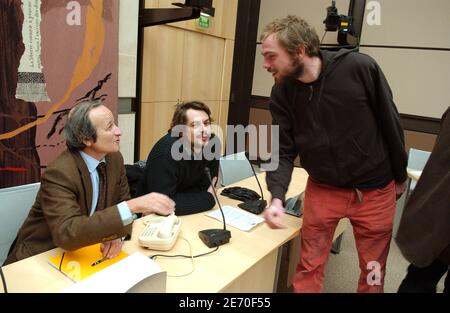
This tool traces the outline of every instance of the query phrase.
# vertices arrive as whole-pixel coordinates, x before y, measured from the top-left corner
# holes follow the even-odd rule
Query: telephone
[[[178,217],[173,214],[166,216],[160,216],[153,214],[145,217],[143,220],[145,227],[141,233],[138,239],[140,245],[149,249],[166,251],[171,249],[174,245],[180,232],[181,225],[181,221]]]
[[[230,187],[223,189],[222,193],[220,194],[228,197],[232,199],[243,201],[243,202],[253,200],[257,200],[261,198],[259,194],[252,190],[244,187]]]

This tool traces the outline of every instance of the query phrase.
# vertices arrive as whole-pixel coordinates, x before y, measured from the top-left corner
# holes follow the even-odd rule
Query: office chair
[[[0,237],[0,266],[5,261],[10,247],[16,236],[19,229],[22,225],[27,216],[29,211],[35,200],[38,191],[40,187],[40,183],[35,183],[24,185],[0,189]]]
[[[233,154],[221,157],[219,162],[220,166],[220,171],[219,175],[222,186],[226,186],[234,183],[243,179],[253,176],[253,172],[250,164],[246,156],[244,151],[239,153]]]

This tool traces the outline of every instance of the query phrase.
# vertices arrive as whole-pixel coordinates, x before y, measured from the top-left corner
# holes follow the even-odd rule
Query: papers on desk
[[[222,207],[227,225],[229,225],[244,231],[250,231],[250,230],[265,220],[259,216],[249,213],[235,207],[229,206],[227,205]],[[205,214],[208,216],[216,219],[223,222],[221,213],[219,209],[217,209]]]
[[[64,293],[113,293],[136,292],[165,292],[166,284],[166,273],[162,271],[157,263],[141,253],[137,252],[129,256],[112,265],[63,290]]]

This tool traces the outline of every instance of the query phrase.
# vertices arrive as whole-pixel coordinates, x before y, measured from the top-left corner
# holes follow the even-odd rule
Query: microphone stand
[[[251,200],[249,200],[243,203],[237,205],[241,208],[255,214],[259,214],[262,213],[267,206],[267,202],[264,198],[263,192],[258,178],[252,165],[250,161],[246,158],[249,163],[260,190],[261,199]]]
[[[224,244],[228,243],[231,237],[231,232],[226,229],[226,225],[225,218],[222,208],[213,185],[211,176],[210,171],[207,166],[204,170],[212,187],[214,195],[222,215],[223,221],[223,229],[209,229],[203,230],[198,233],[200,239],[210,248],[216,247]]]
[[[0,268],[0,274],[2,281],[4,293],[8,293],[8,291],[6,283],[6,278],[5,280],[4,274],[1,266]]]

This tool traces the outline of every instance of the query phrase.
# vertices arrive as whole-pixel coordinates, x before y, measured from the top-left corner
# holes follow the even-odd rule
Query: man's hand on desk
[[[175,202],[167,196],[156,192],[153,192],[127,201],[128,206],[133,213],[143,213],[143,215],[146,215],[154,213],[161,215],[167,216],[174,212]]]
[[[402,195],[405,192],[406,188],[406,181],[405,181],[401,183],[395,182],[396,199],[398,200]]]
[[[264,213],[264,217],[266,222],[270,228],[285,228],[284,224],[282,223],[284,215],[284,210],[282,201],[280,199],[274,198],[271,203],[269,207],[265,209]]]
[[[100,249],[104,258],[106,259],[110,259],[116,257],[121,252],[122,246],[122,240],[120,239],[116,239],[114,240],[105,242],[101,244]]]

